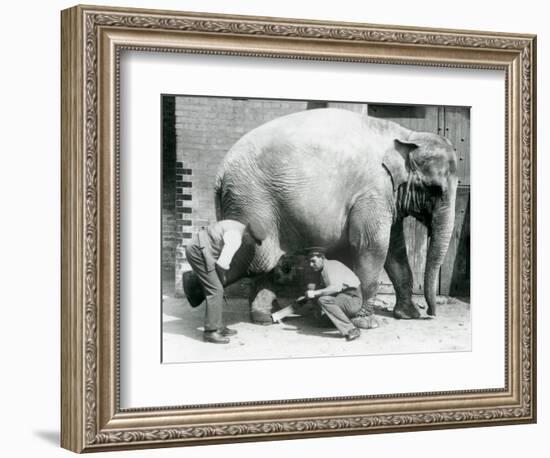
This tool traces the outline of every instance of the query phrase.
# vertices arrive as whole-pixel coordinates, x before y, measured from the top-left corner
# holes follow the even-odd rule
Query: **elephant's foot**
[[[439,306],[440,305],[444,305],[449,303],[453,300],[449,297],[445,296],[437,296],[436,299],[435,305]],[[429,316],[435,317],[436,315],[436,311],[435,307],[428,305],[426,309],[428,317]]]
[[[416,305],[411,301],[406,302],[397,302],[394,308],[393,313],[394,318],[399,319],[418,319],[421,315]]]
[[[277,309],[277,297],[273,291],[264,288],[259,291],[251,301],[251,321],[258,324],[271,324],[273,323],[271,315],[273,311]]]
[[[374,314],[374,306],[376,299],[369,299],[362,306],[362,307],[355,317],[350,320],[357,328],[366,329],[374,329],[379,327],[379,323]]]

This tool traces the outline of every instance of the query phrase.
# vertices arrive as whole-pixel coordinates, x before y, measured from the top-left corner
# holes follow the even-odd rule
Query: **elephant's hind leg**
[[[393,313],[394,317],[400,319],[412,319],[419,318],[420,314],[412,300],[413,278],[407,255],[406,246],[403,229],[403,220],[398,220],[392,227],[391,231],[389,248],[385,264],[385,269],[394,287],[396,295],[396,304]]]

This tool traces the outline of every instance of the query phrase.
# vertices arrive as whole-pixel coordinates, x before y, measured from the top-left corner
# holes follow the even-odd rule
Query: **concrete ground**
[[[412,353],[471,351],[471,341],[470,304],[462,299],[440,297],[436,318],[427,317],[425,313],[425,301],[421,296],[414,299],[421,307],[422,318],[417,320],[396,320],[391,316],[396,297],[390,295],[378,295],[376,312],[380,325],[377,329],[363,330],[359,338],[350,342],[346,341],[335,328],[323,327],[312,317],[288,317],[281,324],[264,325],[250,323],[248,300],[231,298],[224,310],[224,319],[227,325],[238,331],[229,344],[214,344],[202,342],[204,304],[194,309],[187,303],[186,299],[166,296],[163,302],[163,363],[170,363],[262,359],[268,359]]]

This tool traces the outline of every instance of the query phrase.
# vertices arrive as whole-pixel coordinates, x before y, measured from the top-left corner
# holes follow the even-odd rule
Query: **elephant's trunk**
[[[451,179],[448,189],[436,202],[432,215],[431,236],[427,254],[424,282],[424,293],[427,304],[427,313],[430,315],[436,315],[436,296],[438,273],[448,249],[453,232],[454,226],[455,212],[456,190],[457,186],[456,179]]]

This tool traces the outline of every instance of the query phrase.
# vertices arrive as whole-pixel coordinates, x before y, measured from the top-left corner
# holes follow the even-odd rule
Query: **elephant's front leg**
[[[420,314],[412,300],[413,278],[412,272],[409,263],[406,248],[406,244],[403,229],[403,221],[401,218],[392,226],[390,238],[390,243],[385,265],[385,269],[394,287],[396,295],[396,304],[393,313],[394,317],[400,319],[412,319],[419,318]]]
[[[375,234],[370,235],[367,246],[361,249],[356,249],[355,266],[355,271],[361,282],[363,300],[362,315],[366,316],[366,325],[365,318],[361,319],[364,325],[360,327],[373,328],[378,327],[378,323],[374,317],[374,304],[379,284],[379,278],[383,268],[389,244],[389,236],[391,220],[384,222],[380,222]]]

